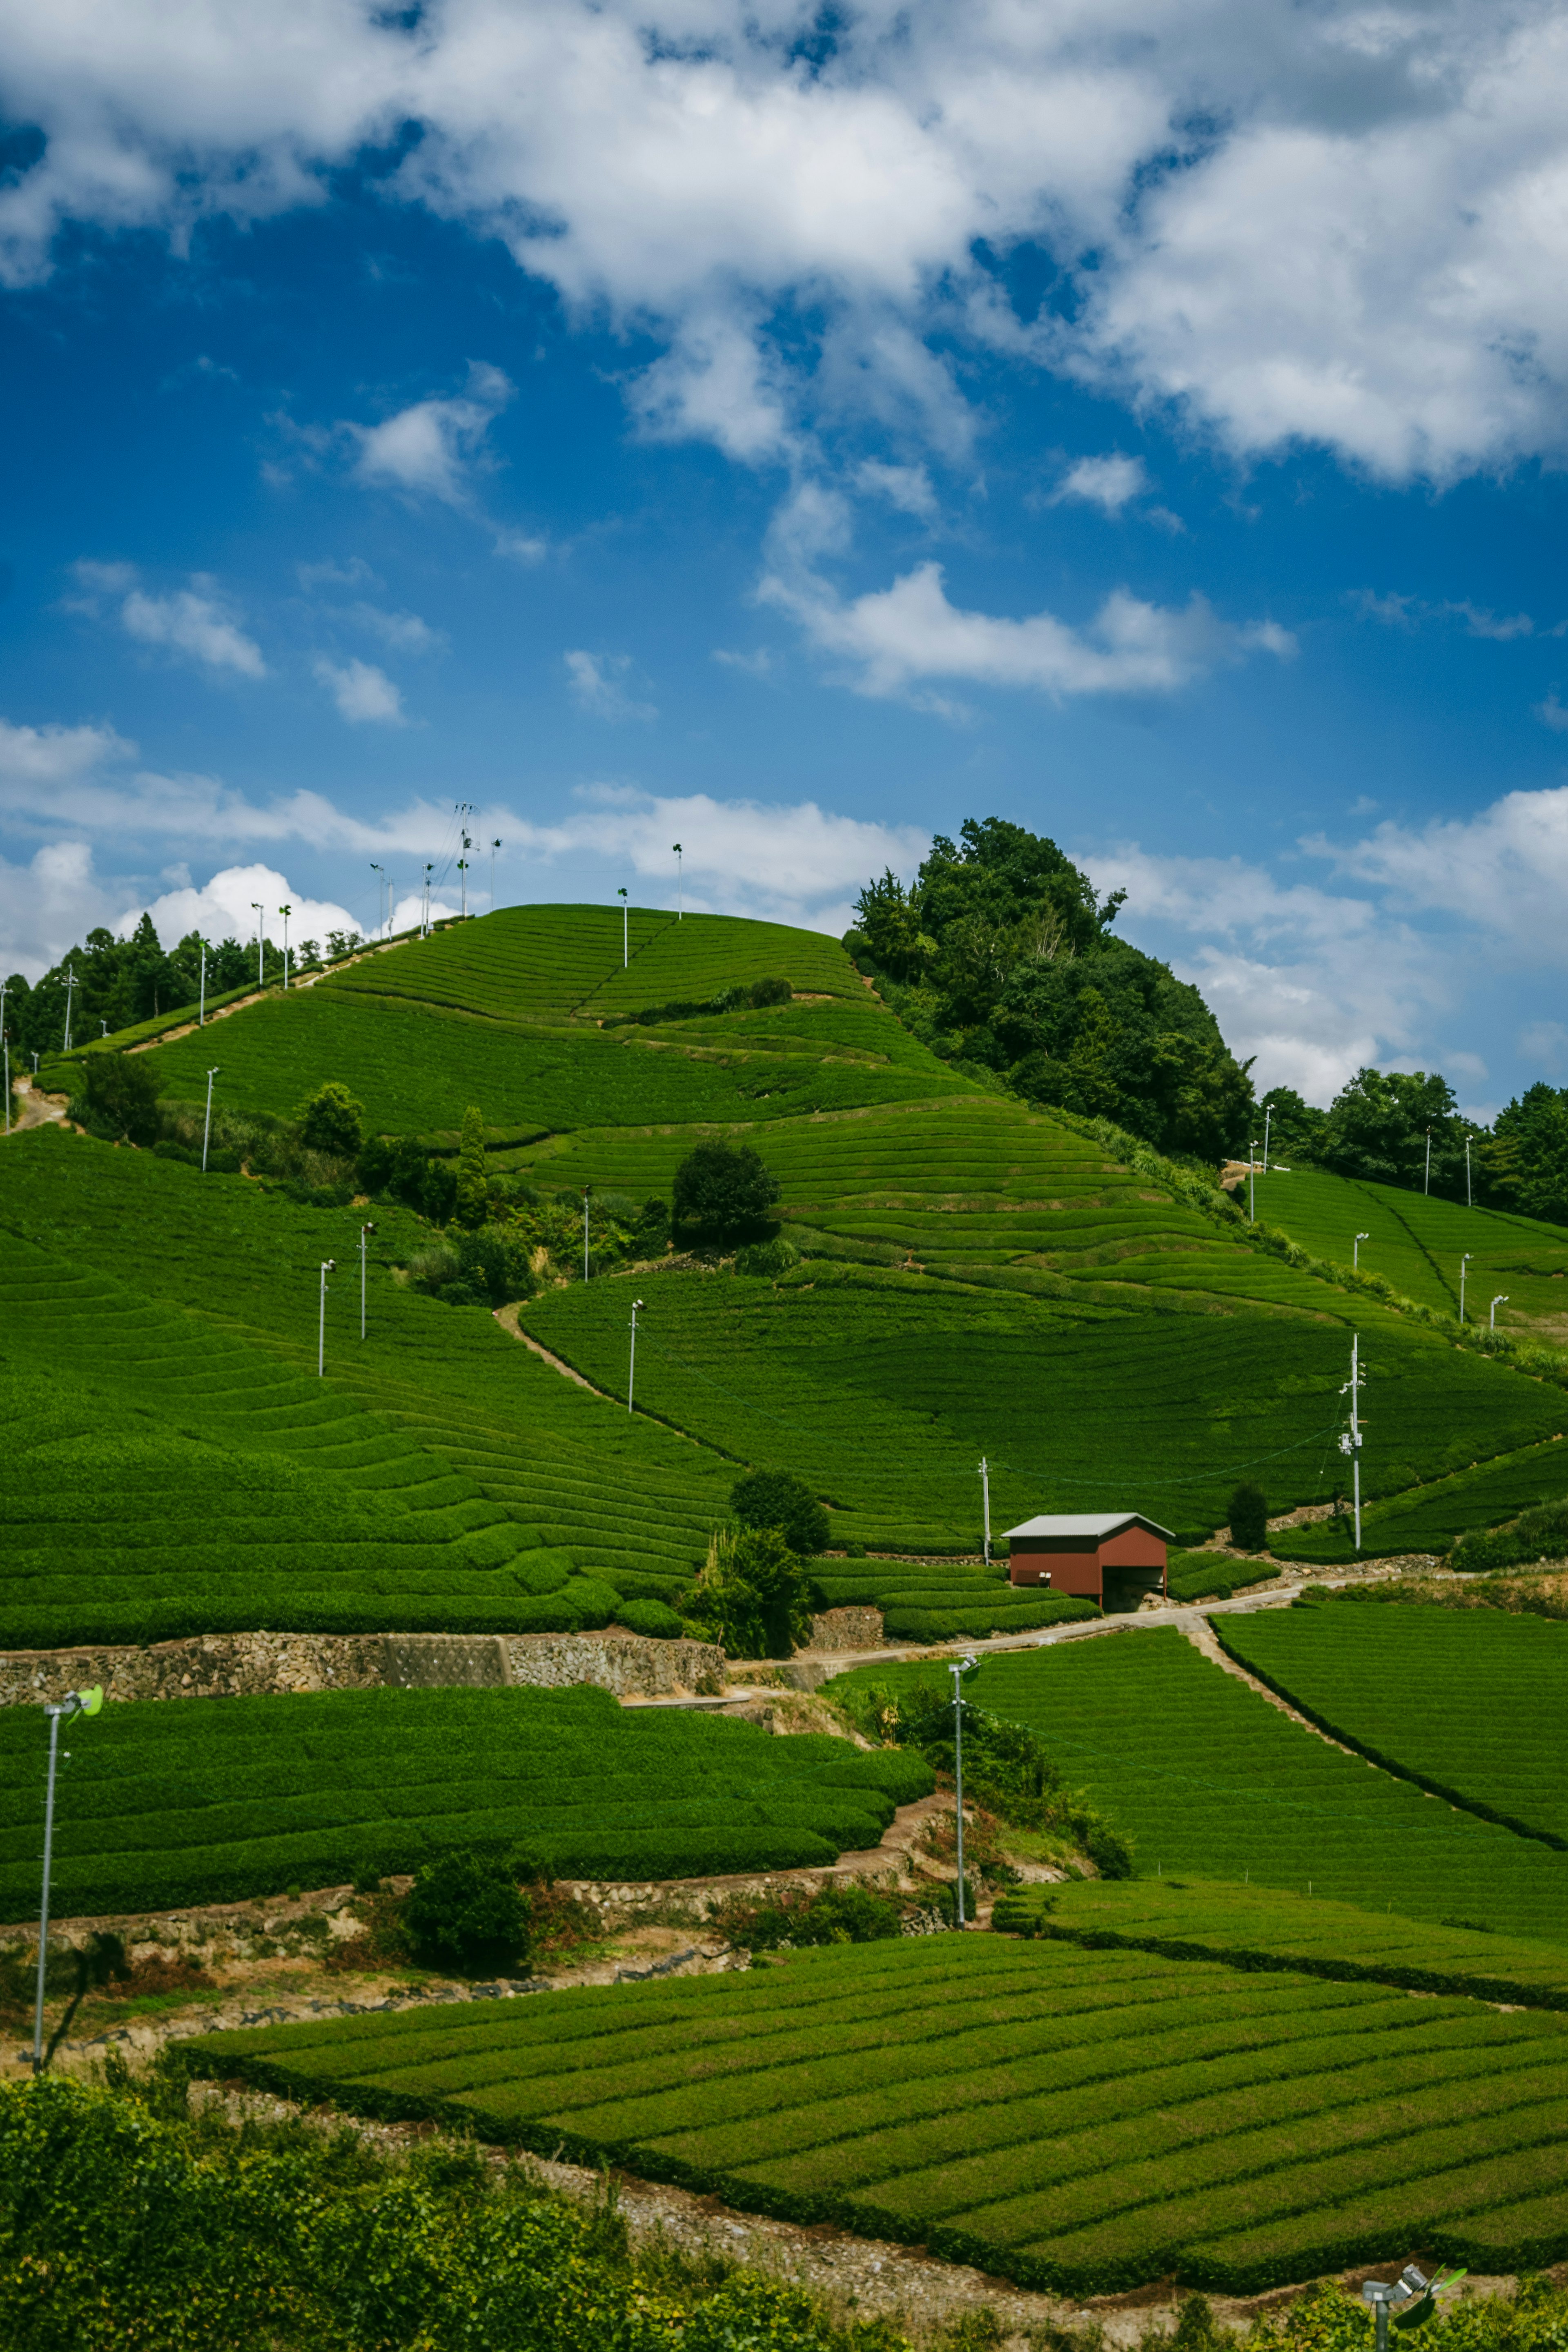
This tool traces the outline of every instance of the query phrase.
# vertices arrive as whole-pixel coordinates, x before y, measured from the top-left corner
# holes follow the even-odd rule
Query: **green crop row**
[[[915,2242],[1028,2285],[1075,2294],[1124,2291],[1167,2273],[1243,2293],[1302,2275],[1285,2246],[1341,2242],[1348,2200],[1397,2189],[1416,2242],[1461,2242],[1472,2216],[1492,2247],[1517,2242],[1507,2202],[1514,2169],[1542,2158],[1528,2228],[1531,2246],[1568,2246],[1568,2204],[1552,2147],[1568,2090],[1568,2026],[1563,2020],[1292,1976],[1263,1976],[1136,1952],[984,1938],[803,1953],[762,1972],[539,1999],[486,2013],[371,2017],[214,2035],[186,2047],[192,2068],[380,2116],[461,2118],[483,2137],[673,2179],[752,2209]],[[1383,2260],[1394,2247],[1379,2211],[1338,2260]]]
[[[1167,1555],[1167,1582],[1170,1598],[1179,1601],[1191,1601],[1207,1598],[1223,1599],[1272,1579],[1277,1572],[1273,1561],[1256,1561],[1203,1550],[1184,1550],[1172,1547]]]
[[[1416,1788],[1331,1746],[1208,1661],[1175,1630],[1145,1628],[1110,1639],[989,1656],[968,1688],[975,1704],[1034,1729],[1057,1764],[1131,1841],[1139,1878],[1167,1874],[1243,1880],[1377,1907],[1392,1904],[1406,1918],[1489,1923],[1501,1933],[1568,1942],[1568,1856],[1473,1816],[1435,1804]],[[870,1675],[881,1685],[930,1680],[932,1669],[908,1666],[854,1670],[828,1691]],[[1450,1621],[1464,1631],[1475,1621],[1468,1615]]]
[[[76,1741],[57,1808],[54,1883],[58,1904],[79,1912],[132,1911],[273,1893],[288,1883],[333,1884],[363,1866],[402,1872],[450,1845],[526,1846],[563,1876],[649,1878],[816,1863],[878,1842],[896,1806],[930,1792],[932,1777],[917,1758],[861,1752],[826,1736],[775,1739],[748,1724],[675,1711],[626,1711],[598,1690],[517,1689],[370,1690],[110,1707]],[[45,1751],[37,1711],[18,1707],[0,1721],[0,1906],[18,1916],[34,1898]]]
[[[1568,1489],[1568,1434],[1554,1432],[1545,1442],[1462,1470],[1447,1477],[1422,1484],[1374,1505],[1363,1514],[1363,1555],[1374,1556],[1447,1549],[1454,1539],[1470,1531],[1494,1527],[1534,1505],[1561,1498]],[[1324,1522],[1279,1533],[1270,1538],[1270,1549],[1280,1557],[1321,1563],[1352,1559],[1353,1528],[1348,1514],[1338,1524]]]
[[[998,1933],[1056,1938],[1086,1948],[1138,1949],[1182,1959],[1208,1958],[1249,1971],[1283,1971],[1348,1982],[1366,1982],[1554,2011],[1568,2011],[1568,1964],[1561,1946],[1374,1913],[1321,1897],[1221,1882],[1165,1878],[1018,1888],[997,1900],[992,1923]]]
[[[1217,1629],[1231,1654],[1334,1736],[1384,1766],[1468,1811],[1568,1852],[1568,1769],[1562,1731],[1568,1703],[1568,1628],[1533,1616],[1426,1607],[1372,1608],[1352,1600],[1314,1595],[1288,1610],[1222,1621]]]

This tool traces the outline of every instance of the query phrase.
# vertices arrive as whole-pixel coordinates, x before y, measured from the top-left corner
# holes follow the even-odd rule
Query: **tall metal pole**
[[[198,1026],[205,1025],[205,940],[199,940],[200,955],[200,987],[198,1018]]]
[[[1368,1233],[1358,1233],[1354,1237],[1352,1244],[1352,1271],[1359,1270],[1359,1244],[1362,1239],[1371,1238]]]
[[[289,986],[289,950],[288,932],[289,919],[291,913],[291,906],[286,905],[280,907],[279,910],[283,918],[283,945],[282,950],[284,968],[283,978],[283,986],[286,991]]]
[[[1465,1295],[1467,1268],[1472,1254],[1467,1253],[1462,1255],[1460,1266],[1459,1300],[1459,1312],[1458,1318],[1462,1326],[1465,1320]]]
[[[324,1328],[328,1275],[335,1269],[335,1261],[321,1262],[319,1341],[319,1378],[324,1378]]]
[[[46,1708],[49,1720],[49,1744],[42,1887],[36,1990],[33,2070],[35,2076],[42,2072],[43,2024],[53,1829],[58,1733],[60,1719],[70,1701],[61,1706]]]
[[[962,1744],[962,1675],[974,1664],[973,1657],[952,1664],[951,1670],[954,1678],[956,1838],[957,1885],[957,1925],[962,1929],[966,1924],[963,1857],[963,1815]]]
[[[978,1466],[983,1486],[984,1510],[984,1556],[986,1566],[990,1566],[992,1550],[989,1500],[988,1461],[983,1456]]]
[[[1431,1130],[1429,1126],[1426,1131],[1426,1154],[1424,1185],[1424,1194],[1429,1195]]]
[[[1263,1172],[1267,1174],[1268,1166],[1269,1150],[1269,1139],[1272,1108],[1270,1104],[1266,1106],[1266,1127],[1264,1145]]]
[[[220,1066],[213,1066],[206,1073],[207,1087],[202,1162],[203,1172],[206,1172],[208,1157],[213,1085],[214,1079],[218,1073]]]
[[[467,921],[466,884],[468,863],[466,858],[460,858],[457,861],[461,878],[461,920]]]
[[[638,1299],[632,1302],[630,1330],[630,1349],[628,1376],[628,1416],[632,1415],[635,1381],[635,1358],[637,1329],[637,1318],[638,1311],[644,1307],[644,1302]]]
[[[66,976],[66,1005],[65,1023],[62,1051],[68,1053],[71,1040],[71,1013],[73,992],[78,982],[73,967],[68,966]]]
[[[5,1026],[5,1001],[7,985],[0,981],[0,1050],[4,1054],[5,1099],[5,1132],[8,1136],[11,1130],[11,1088],[9,1074],[8,1041]]]
[[[258,918],[258,985],[259,991],[264,985],[264,913],[261,902],[250,902]]]
[[[384,929],[384,870],[376,861],[370,861],[370,869],[378,875],[378,910],[375,928],[378,934]]]
[[[1496,1306],[1500,1303],[1507,1303],[1509,1295],[1505,1294],[1500,1294],[1491,1300],[1489,1326],[1490,1331],[1495,1332],[1495,1313]]]
[[[589,1278],[589,1213],[590,1188],[585,1186],[583,1190],[584,1217],[584,1279],[586,1284]]]
[[[1467,1207],[1473,1207],[1471,1179],[1470,1139],[1467,1133],[1466,1141]]]
[[[1352,1336],[1352,1355],[1351,1382],[1351,1403],[1352,1468],[1355,1548],[1359,1554],[1362,1539],[1361,1505],[1359,1474],[1359,1454],[1362,1443],[1359,1426],[1359,1333]]]
[[[678,861],[678,921],[683,920],[683,855],[682,845],[678,843],[673,845],[673,850]]]
[[[1255,1187],[1257,1139],[1253,1139],[1249,1144],[1248,1173],[1249,1192],[1249,1222],[1255,1222]]]
[[[623,969],[629,967],[629,909],[626,888],[623,887],[617,892],[623,902]]]
[[[491,878],[490,899],[490,912],[495,910],[495,863],[496,854],[503,844],[499,836],[490,842],[490,869]]]

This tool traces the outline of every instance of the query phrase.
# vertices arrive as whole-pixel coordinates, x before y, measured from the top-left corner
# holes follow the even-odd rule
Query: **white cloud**
[[[582,649],[568,651],[563,657],[573,697],[581,709],[594,716],[612,721],[636,720],[649,721],[657,716],[656,706],[635,699],[626,689],[633,668],[631,656],[624,654],[594,654]]]
[[[759,678],[769,677],[774,668],[774,657],[768,647],[760,647],[749,652],[715,647],[710,657],[722,666]]]
[[[113,926],[123,936],[129,936],[146,911],[165,950],[195,929],[215,943],[226,938],[255,941],[258,921],[266,937],[281,946],[284,930],[283,906],[289,905],[288,935],[291,950],[310,937],[324,948],[328,931],[367,929],[366,918],[357,919],[334,901],[314,899],[294,892],[283,873],[259,864],[221,869],[200,890],[186,886],[125,908]],[[259,916],[251,903],[259,901]]]
[[[499,238],[582,320],[654,332],[667,353],[630,386],[647,430],[705,434],[746,463],[795,448],[816,405],[856,405],[951,449],[967,430],[961,347],[982,341],[1105,388],[1182,407],[1229,448],[1249,455],[1313,441],[1378,474],[1436,476],[1564,450],[1568,374],[1568,22],[1547,0],[1301,7],[1290,0],[1113,0],[1019,9],[1016,0],[875,0],[837,19],[830,52],[808,73],[795,50],[802,12],[783,0],[667,0],[653,39],[642,0],[543,0],[526,9],[456,0],[415,20],[313,0],[207,10],[194,38],[188,14],[140,0],[77,0],[68,9],[13,11],[3,41],[8,113],[45,131],[43,158],[0,191],[0,271],[16,285],[43,277],[61,223],[164,230],[179,245],[216,213],[247,221],[327,198],[330,169],[407,122],[422,131],[384,192]],[[420,403],[365,432],[366,477],[458,502],[481,427],[459,402]],[[978,252],[1003,258],[1023,239],[1044,247],[1076,299],[1021,321]]]
[[[91,617],[104,617],[105,604],[117,602],[119,625],[134,640],[186,655],[202,666],[259,679],[268,674],[259,646],[237,625],[215,583],[204,575],[194,575],[192,588],[163,594],[149,593],[137,585],[134,567],[121,563],[102,563],[84,559],[71,566],[79,593],[68,601],[69,608]]]
[[[91,929],[106,920],[110,903],[92,870],[92,851],[85,842],[61,841],[43,845],[26,864],[13,864],[0,856],[0,979],[17,971],[34,982]]]
[[[934,519],[937,509],[936,497],[926,466],[899,465],[868,460],[862,463],[855,471],[856,485],[870,495],[879,496],[899,509],[923,520]]]
[[[1542,703],[1532,707],[1534,714],[1542,722],[1555,731],[1568,731],[1568,709],[1560,700],[1557,688],[1553,687]]]
[[[384,583],[363,558],[353,556],[340,562],[326,560],[313,564],[302,563],[297,567],[297,576],[302,589],[309,594],[323,587],[380,589]]]
[[[367,486],[393,488],[413,495],[426,495],[458,508],[470,503],[472,472],[485,462],[484,440],[491,422],[512,395],[513,386],[500,371],[486,363],[470,363],[467,396],[418,401],[373,427],[351,424],[345,428],[359,446],[354,473]]]
[[[50,723],[39,728],[14,725],[0,719],[0,792],[6,787],[55,787],[81,776],[110,761],[132,757],[136,747],[106,727],[89,725],[68,727]]]
[[[1388,593],[1380,596],[1368,590],[1354,592],[1348,600],[1360,616],[1409,631],[1421,623],[1462,619],[1469,635],[1500,643],[1535,635],[1537,625],[1528,613],[1501,616],[1468,600],[1427,603],[1410,593]],[[1548,634],[1563,634],[1561,625]]]
[[[1401,908],[1458,917],[1534,963],[1560,965],[1568,958],[1568,935],[1562,927],[1561,910],[1568,886],[1568,787],[1509,793],[1471,818],[1438,818],[1413,827],[1387,821],[1361,841],[1337,845],[1320,836],[1302,843],[1310,855],[1331,860],[1338,874],[1378,887]]]
[[[1055,502],[1076,500],[1097,505],[1111,519],[1119,519],[1128,504],[1144,494],[1151,486],[1142,459],[1117,454],[1101,457],[1084,457],[1072,466],[1053,494]]]
[[[443,633],[431,628],[419,615],[405,612],[390,612],[361,601],[341,611],[341,619],[375,637],[396,652],[422,654],[437,649],[446,642]]]
[[[377,722],[396,725],[406,724],[399,688],[377,667],[353,657],[341,665],[321,656],[313,663],[314,676],[331,694],[341,717],[352,723]]]

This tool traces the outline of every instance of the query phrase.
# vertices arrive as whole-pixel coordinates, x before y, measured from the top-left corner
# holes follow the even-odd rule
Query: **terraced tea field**
[[[893,1751],[863,1753],[828,1736],[778,1738],[743,1721],[659,1709],[626,1710],[603,1690],[517,1688],[345,1691],[113,1706],[73,1748],[68,1790],[56,1829],[54,1883],[61,1911],[144,1911],[273,1894],[288,1885],[334,1885],[361,1870],[403,1873],[450,1847],[526,1852],[558,1875],[632,1881],[831,1863],[842,1851],[876,1846],[898,1806],[930,1792],[932,1778],[921,1760]],[[37,1717],[31,1707],[0,1712],[0,1916],[24,1916],[37,1888]]]
[[[1568,1761],[1563,1730],[1568,1713],[1568,1627],[1535,1617],[1326,1599],[1265,1614],[1216,1622],[1225,1646],[1253,1672],[1342,1741],[1484,1819],[1504,1822],[1523,1834],[1568,1851]]]
[[[1205,1659],[1176,1631],[1137,1631],[1074,1645],[986,1657],[965,1693],[979,1706],[1035,1730],[1056,1762],[1132,1842],[1137,1876],[1187,1875],[1284,1888],[1422,1921],[1479,1923],[1503,1934],[1568,1945],[1568,1855],[1449,1806],[1321,1740]],[[910,1679],[931,1679],[933,1668],[866,1666],[826,1685],[830,1693],[868,1681],[896,1690]]]
[[[1246,2294],[1376,2258],[1412,2242],[1486,2272],[1559,2260],[1568,2245],[1568,2020],[1544,2013],[1503,2014],[1483,2004],[1121,1951],[956,1937],[796,1955],[761,1972],[542,1997],[480,2013],[370,2017],[216,2035],[187,2048],[195,2069],[377,2116],[459,2118],[482,2137],[679,2181],[752,2209],[903,2240],[1027,2285],[1079,2295],[1121,2292],[1170,2274],[1187,2285]]]

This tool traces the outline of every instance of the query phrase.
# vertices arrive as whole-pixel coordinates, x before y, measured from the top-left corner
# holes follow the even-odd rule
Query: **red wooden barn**
[[[1042,1515],[1006,1531],[1010,1548],[1010,1582],[1016,1586],[1048,1585],[1056,1591],[1096,1600],[1105,1611],[1134,1611],[1145,1594],[1166,1594],[1167,1548],[1173,1539],[1171,1533],[1137,1512],[1078,1515]]]

